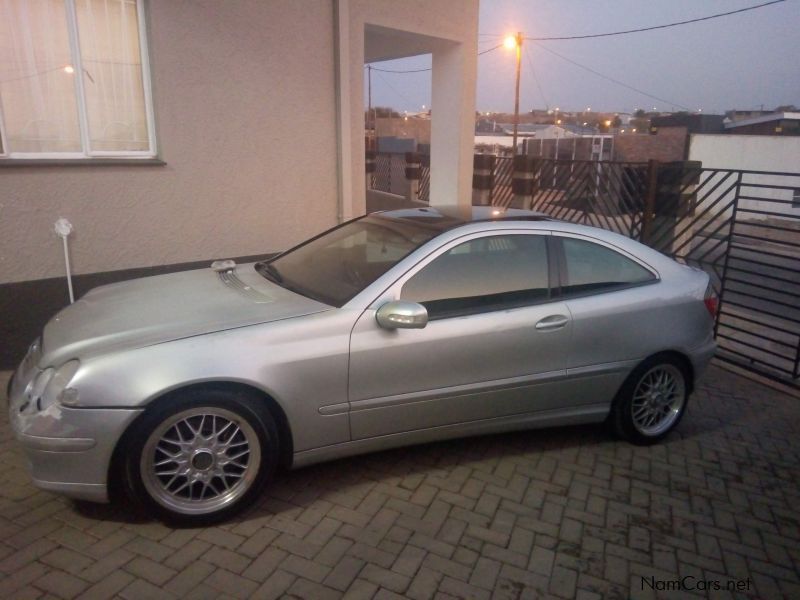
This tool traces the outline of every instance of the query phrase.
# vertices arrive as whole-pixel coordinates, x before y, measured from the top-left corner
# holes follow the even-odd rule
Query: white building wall
[[[792,206],[793,199],[800,189],[800,137],[722,134],[692,134],[690,138],[689,160],[701,161],[704,168],[719,169],[734,169],[790,173],[799,173],[795,176],[762,174],[742,174],[743,184],[739,206],[743,210],[740,218],[763,220],[768,219],[769,215],[745,212],[751,210],[790,215],[800,215],[800,208]],[[764,200],[748,199],[747,196]],[[755,184],[758,188],[747,184]]]

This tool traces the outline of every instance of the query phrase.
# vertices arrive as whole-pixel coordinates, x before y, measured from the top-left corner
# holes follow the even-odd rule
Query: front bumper
[[[117,442],[129,424],[140,414],[142,410],[124,409],[105,409],[71,408],[55,404],[43,410],[38,410],[34,403],[26,402],[26,395],[29,384],[39,372],[38,367],[23,364],[13,376],[9,386],[9,419],[14,435],[21,445],[26,456],[33,481],[37,487],[56,492],[75,498],[99,502],[108,502],[107,478],[110,460]]]

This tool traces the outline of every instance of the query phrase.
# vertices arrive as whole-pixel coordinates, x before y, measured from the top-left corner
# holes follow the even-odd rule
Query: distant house
[[[615,136],[614,156],[615,160],[637,162],[652,160],[667,162],[686,160],[688,154],[690,134],[706,133],[713,134],[723,132],[723,115],[676,113],[651,117],[649,135],[621,134]]]
[[[747,135],[768,135],[795,136],[800,135],[800,112],[773,112],[736,120],[730,120],[724,124],[725,132]]]

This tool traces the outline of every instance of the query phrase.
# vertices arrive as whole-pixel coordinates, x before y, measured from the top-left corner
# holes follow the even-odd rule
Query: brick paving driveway
[[[800,598],[800,444],[800,401],[714,367],[693,397],[683,424],[662,445],[636,448],[612,438],[600,427],[571,427],[452,441],[339,461],[281,475],[256,509],[233,522],[213,528],[174,530],[129,513],[124,507],[78,504],[31,487],[21,455],[13,443],[4,412],[0,421],[0,598],[100,598],[118,596],[131,600],[188,597],[410,598],[681,597],[682,592],[650,590],[682,577],[689,586],[706,579],[726,583],[732,577],[749,586],[749,596]],[[727,592],[713,592],[713,597],[731,597]]]

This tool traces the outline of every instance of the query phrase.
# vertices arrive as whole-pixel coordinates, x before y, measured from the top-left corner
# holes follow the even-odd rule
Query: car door
[[[610,401],[632,367],[648,355],[648,345],[658,347],[643,332],[642,324],[663,316],[653,311],[658,302],[658,290],[650,285],[659,282],[658,277],[650,267],[620,249],[599,240],[578,235],[564,233],[553,235],[552,241],[559,258],[561,296],[565,301],[573,322],[572,336],[573,340],[566,364],[571,392],[574,397]],[[670,327],[670,323],[664,322],[663,327]]]
[[[564,405],[557,383],[564,377],[571,322],[565,303],[552,297],[550,282],[554,266],[548,258],[549,233],[528,230],[482,233],[454,240],[428,256],[379,297],[361,316],[352,330],[349,381],[351,432],[353,440],[551,409]],[[376,310],[385,302],[402,299],[421,303],[428,309],[429,323],[422,329],[384,329],[376,322]]]

